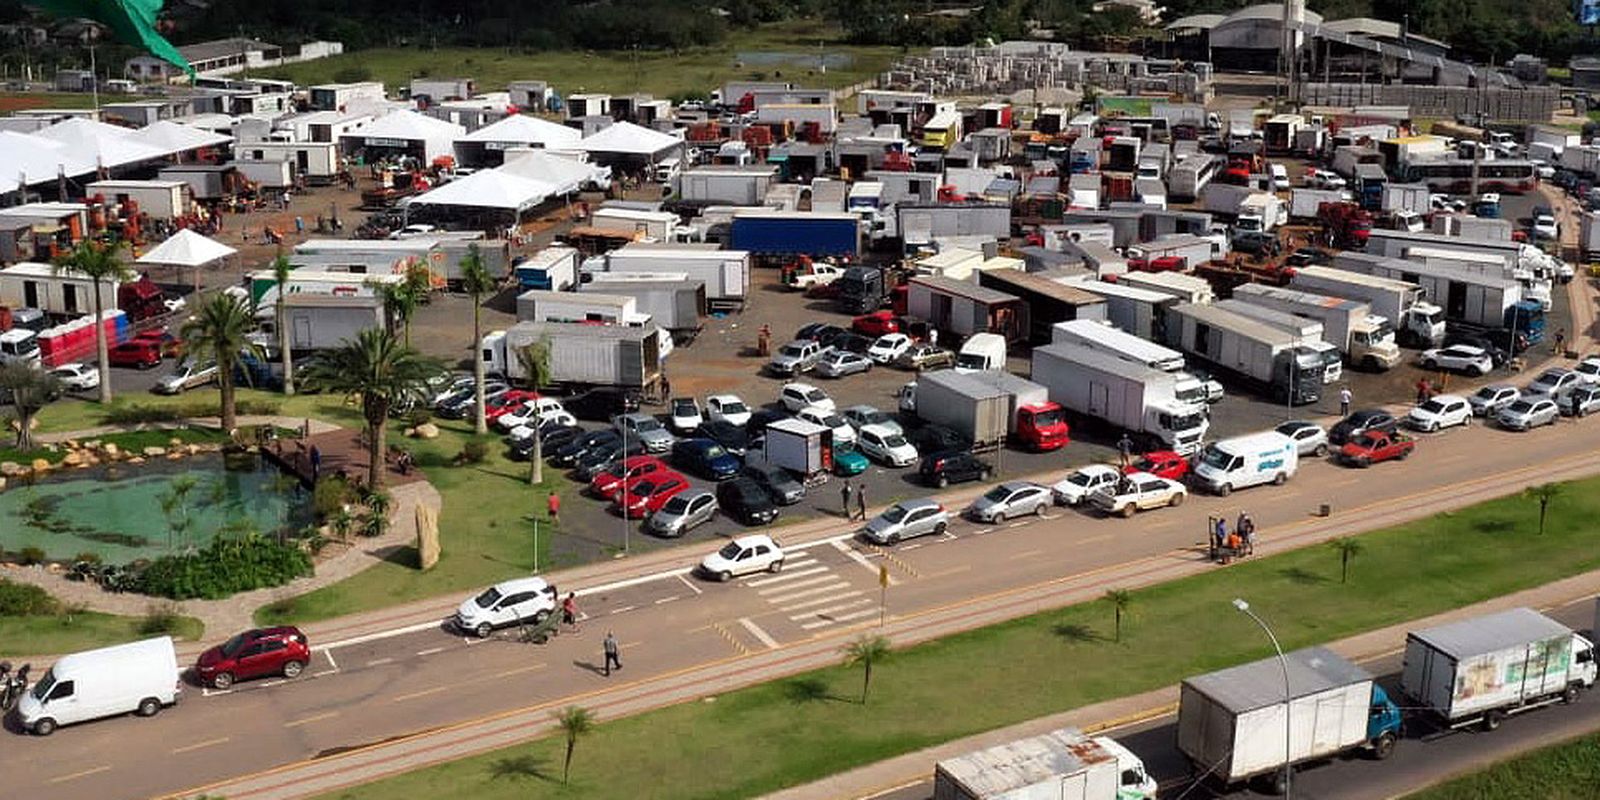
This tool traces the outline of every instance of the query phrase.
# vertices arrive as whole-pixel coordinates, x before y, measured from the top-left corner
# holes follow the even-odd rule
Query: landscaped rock
[[[127,463],[131,465],[137,465],[145,463],[145,458],[141,456],[133,456],[128,459]]]
[[[27,472],[27,468],[16,462],[6,461],[0,463],[0,476],[9,477],[14,477],[22,475]]]
[[[50,471],[52,464],[48,460],[41,458],[36,458],[31,463],[31,467],[34,472],[42,473]]]
[[[114,458],[120,454],[120,448],[114,443],[105,443],[102,448],[103,452],[107,457]]]
[[[88,440],[83,443],[83,448],[93,450],[102,448],[103,444],[101,440],[95,439],[97,440]]]
[[[4,491],[7,487],[8,481],[5,477],[0,477],[0,491]]]
[[[438,427],[432,423],[424,423],[415,427],[415,437],[428,440],[435,439],[440,435],[440,431]]]
[[[148,446],[143,449],[143,455],[148,458],[155,458],[165,456],[167,451],[166,448],[158,446]]]
[[[63,443],[65,447],[69,450],[80,449],[80,444],[76,440],[72,439],[68,439]]]
[[[62,460],[61,464],[65,467],[76,467],[84,465],[85,461],[85,457],[82,452],[74,450],[67,453]]]
[[[180,447],[184,444],[181,439],[174,437],[169,439],[169,447]]]
[[[197,444],[188,444],[186,449],[189,455],[196,455],[200,453],[202,448]]]

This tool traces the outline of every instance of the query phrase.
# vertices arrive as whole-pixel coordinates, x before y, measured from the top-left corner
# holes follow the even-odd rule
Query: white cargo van
[[[1227,496],[1232,490],[1267,483],[1282,484],[1295,474],[1298,462],[1298,450],[1295,442],[1285,435],[1272,430],[1219,441],[1207,446],[1198,457],[1194,473],[1201,484],[1218,495]]]
[[[18,706],[19,719],[25,729],[37,735],[47,736],[59,726],[130,713],[148,717],[177,702],[181,687],[175,648],[171,637],[161,637],[68,655],[59,659],[21,699]]]
[[[958,352],[954,370],[959,373],[967,373],[986,370],[1000,370],[1006,368],[1007,344],[1003,336],[992,333],[977,333],[968,338]]]
[[[680,158],[670,157],[656,163],[654,174],[656,182],[664,184],[671,183],[681,172],[682,167]]]

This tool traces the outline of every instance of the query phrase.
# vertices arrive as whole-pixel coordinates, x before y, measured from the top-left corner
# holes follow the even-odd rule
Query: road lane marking
[[[827,574],[807,578],[787,585],[758,590],[758,596],[765,597],[795,590],[804,587],[813,586],[817,584],[843,580],[840,576],[827,570]]]
[[[677,595],[673,595],[655,600],[653,604],[659,605],[674,601],[681,597]]]
[[[675,575],[680,581],[697,595],[703,594],[703,590],[696,586],[693,582],[688,579],[684,573],[679,573]]]
[[[851,588],[850,584],[841,580],[839,582],[824,586],[804,590],[779,597],[766,598],[771,604],[778,605],[792,600],[828,592],[834,592]]]
[[[1079,540],[1078,544],[1087,544],[1114,539],[1115,534],[1107,533],[1084,539]]]
[[[609,612],[611,614],[618,614],[633,610],[634,610],[638,607],[634,605],[629,605],[620,607]]]
[[[283,724],[283,727],[296,727],[323,720],[339,716],[339,712],[328,712],[312,716],[289,722]]]
[[[1021,552],[1010,557],[1010,560],[1019,560],[1029,558],[1036,556],[1042,555],[1046,552],[1041,549],[1034,549]]]
[[[831,602],[844,598],[858,596],[862,594],[861,590],[829,596],[814,600],[791,604],[783,607],[779,610],[789,611]]]
[[[426,656],[436,654],[444,651],[445,647],[436,647],[423,650],[416,653],[417,656]]]
[[[750,653],[749,649],[741,643],[735,635],[720,623],[713,623],[710,627],[714,629],[730,646],[738,656],[745,656]]]
[[[51,784],[67,782],[102,772],[108,771],[113,768],[108,765],[102,766],[50,779]]]
[[[870,562],[858,552],[844,544],[842,541],[837,540],[831,543],[833,547],[875,575],[879,574],[879,567]]]
[[[780,646],[778,642],[749,618],[739,618],[737,622],[759,641],[770,649],[776,649]]]
[[[366,666],[371,667],[375,667],[391,663],[395,660],[391,657],[386,657],[367,662]]]
[[[578,596],[583,597],[629,587],[654,581],[663,580],[675,575],[681,576],[689,574],[693,568],[687,567],[665,572],[653,573],[584,589],[580,589],[575,592]]]
[[[391,701],[397,703],[445,691],[461,684],[457,683],[449,686],[437,686],[432,688],[409,693],[393,697]]]
[[[200,749],[231,741],[231,737],[222,737],[172,749],[170,752],[175,755]]]
[[[515,668],[497,673],[493,677],[497,678],[508,677],[545,668],[547,665],[543,663],[538,663]],[[638,643],[627,643],[631,646]]]
[[[337,672],[340,668],[336,661],[334,660],[331,649],[323,649],[323,654],[327,659],[335,672]]]
[[[926,542],[917,542],[903,545],[899,548],[901,552],[905,552],[919,548],[923,546]]]
[[[1007,523],[1006,527],[1009,529],[1020,527],[1026,525],[1031,524],[1032,520],[1021,520]]]
[[[806,569],[792,569],[775,576],[747,581],[742,585],[753,587],[760,587],[775,583],[795,581],[796,579],[829,571],[830,567],[822,564]]]
[[[433,620],[389,630],[354,637],[322,645],[313,649],[327,652],[336,648],[356,645],[407,634],[437,628],[442,624],[439,620]]]
[[[944,577],[968,571],[972,569],[971,564],[965,564],[960,566],[927,574],[923,578],[930,579]]]

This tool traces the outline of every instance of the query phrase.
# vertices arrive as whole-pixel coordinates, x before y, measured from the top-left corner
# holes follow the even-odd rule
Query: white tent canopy
[[[609,169],[584,162],[540,151],[509,154],[505,164],[496,171],[534,180],[550,185],[556,194],[565,194],[580,190],[587,183],[602,183],[609,178]]]
[[[498,170],[486,170],[453,181],[412,199],[408,207],[430,206],[441,207],[447,206],[498,209],[517,212],[537,205],[552,195],[561,193],[557,187],[541,181]]]
[[[684,144],[683,139],[623,121],[613,124],[582,140],[579,147],[592,154],[625,155],[651,157]]]
[[[580,131],[541,118],[524,115],[513,115],[481,128],[462,137],[457,141],[531,146],[536,145],[554,148],[562,148],[576,145],[582,138]]]
[[[190,229],[182,229],[150,251],[137,259],[137,263],[143,264],[199,267],[219,261],[237,253],[236,249],[220,243]]]
[[[390,113],[351,133],[346,134],[341,138],[355,141],[355,147],[345,146],[346,151],[358,150],[363,146],[390,146],[394,143],[423,142],[427,160],[453,154],[453,142],[466,134],[463,126],[408,110],[403,110]]]
[[[76,177],[96,171],[95,163],[65,144],[35,135],[18,133],[11,131],[0,131],[0,193],[9,193],[27,185],[32,185],[54,180],[59,176]]]
[[[104,168],[111,168],[164,158],[173,151],[130,140],[131,130],[83,118],[71,118],[39,131],[36,135],[65,145],[84,158]]]
[[[128,140],[151,146],[172,153],[178,153],[225,144],[232,141],[232,137],[165,120],[161,120],[127,134]]]

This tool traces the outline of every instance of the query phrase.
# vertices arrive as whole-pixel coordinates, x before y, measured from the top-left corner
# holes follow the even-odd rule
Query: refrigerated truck
[[[1167,310],[1179,304],[1180,300],[1170,294],[1115,282],[1083,279],[1071,279],[1074,284],[1106,299],[1106,318],[1118,328],[1139,337],[1158,342],[1164,341],[1167,324]]]
[[[670,245],[634,243],[606,253],[606,271],[642,273],[647,272],[684,274],[705,284],[707,300],[715,307],[742,307],[749,292],[751,275],[751,253],[741,250],[721,250],[714,245],[698,244],[682,244]]]
[[[1208,281],[1193,275],[1175,272],[1153,272],[1131,271],[1114,277],[1117,284],[1168,294],[1183,302],[1202,304],[1208,304],[1216,301],[1214,289]],[[1209,240],[1199,240],[1209,248]]]
[[[1096,320],[1078,320],[1059,324],[1053,327],[1053,343],[1070,343],[1101,352],[1141,366],[1173,374],[1175,378],[1173,392],[1178,401],[1203,409],[1209,401],[1206,386],[1197,378],[1185,370],[1185,359],[1182,353],[1127,333],[1104,321]]]
[[[1279,795],[1295,765],[1364,749],[1380,760],[1391,754],[1401,735],[1402,713],[1370,673],[1324,647],[1313,647],[1183,680],[1178,709],[1178,749],[1190,762],[1195,777],[1209,777],[1228,788],[1258,777],[1271,777]]]
[[[1322,357],[1299,344],[1294,335],[1245,316],[1212,306],[1181,304],[1170,309],[1166,343],[1234,374],[1292,404],[1316,403],[1320,398],[1320,388],[1325,365]]]
[[[1291,288],[1246,283],[1234,290],[1234,300],[1321,321],[1323,339],[1343,353],[1347,363],[1370,371],[1387,370],[1399,363],[1401,355],[1389,320],[1371,314],[1369,305],[1362,301],[1311,293]]]
[[[1480,723],[1485,730],[1494,730],[1505,717],[1558,701],[1575,702],[1582,690],[1593,687],[1597,677],[1594,642],[1532,609],[1518,608],[1408,633],[1404,652],[1400,690],[1413,707],[1421,709],[1446,728],[1458,728]]]
[[[1099,420],[1126,431],[1148,444],[1187,455],[1198,451],[1209,428],[1203,404],[1198,405],[1180,399],[1177,392],[1179,374],[1161,371],[1070,342],[1060,342],[1033,350],[1031,379],[1047,388],[1050,399],[1072,413]]]
[[[1323,322],[1275,309],[1253,304],[1239,299],[1229,299],[1217,302],[1214,306],[1264,323],[1292,334],[1299,347],[1307,349],[1316,354],[1323,364],[1322,381],[1324,385],[1335,383],[1342,378],[1343,354],[1332,344],[1323,339]]]
[[[1121,744],[1107,737],[1088,737],[1073,729],[1063,729],[939,761],[935,766],[933,800],[1107,800],[1154,800],[1158,786],[1138,757]]]
[[[998,448],[1010,437],[1027,449],[1042,451],[1058,449],[1067,443],[1067,430],[1062,407],[1048,399],[1048,390],[1041,385],[999,370],[959,373],[950,370],[924,374],[916,383],[917,415],[926,422],[945,426],[967,437],[978,451]]]
[[[802,476],[809,476],[831,471],[833,463],[833,441],[832,428],[797,418],[788,418],[772,422],[766,427],[762,455],[768,465],[790,470]]]
[[[479,349],[487,372],[516,380],[527,377],[519,353],[528,345],[544,342],[549,348],[550,383],[574,388],[591,387],[616,387],[641,389],[655,385],[660,380],[662,368],[661,332],[657,325],[631,326],[566,323],[521,322],[508,329],[491,332],[484,337]]]
[[[603,206],[592,213],[589,226],[598,230],[611,231],[632,236],[637,240],[648,240],[656,242],[670,242],[674,230],[680,223],[679,216],[671,212],[642,210],[622,207]]]
[[[1481,274],[1400,259],[1383,259],[1368,263],[1373,276],[1415,283],[1421,286],[1427,297],[1440,301],[1446,321],[1491,329],[1507,326],[1508,314],[1523,301],[1523,288],[1517,281],[1509,278]],[[1531,335],[1535,332],[1526,328],[1523,332]]]
[[[1309,266],[1296,268],[1290,278],[1290,288],[1305,290],[1319,294],[1367,302],[1373,315],[1391,321],[1400,342],[1423,347],[1434,347],[1444,339],[1445,323],[1443,310],[1426,299],[1421,287],[1415,283],[1374,276],[1368,273],[1366,263],[1377,259],[1366,254],[1346,252],[1335,256],[1332,266]]]

